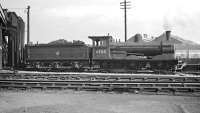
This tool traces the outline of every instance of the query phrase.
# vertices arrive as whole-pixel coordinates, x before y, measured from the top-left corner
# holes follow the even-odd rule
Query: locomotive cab
[[[110,36],[89,36],[89,37],[92,41],[92,53],[93,59],[98,60],[109,59],[110,57],[110,44],[109,42],[112,37]]]

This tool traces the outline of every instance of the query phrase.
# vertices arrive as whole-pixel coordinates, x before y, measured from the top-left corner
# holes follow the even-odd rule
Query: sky
[[[60,39],[64,39],[69,41],[76,40],[81,40],[87,43],[91,43],[87,36],[96,35],[110,35],[124,42],[124,13],[122,9],[120,9],[120,2],[123,2],[123,0],[0,0],[3,8],[7,8],[11,11],[14,11],[26,21],[26,9],[27,5],[31,5],[30,16],[30,40],[34,43],[38,42],[41,43],[47,43],[54,40]],[[131,2],[131,9],[127,10],[127,15],[128,37],[129,38],[137,33],[145,34],[156,37],[163,33],[165,30],[170,29],[172,32],[172,34],[179,36],[185,39],[200,43],[200,13],[199,0],[126,0]]]

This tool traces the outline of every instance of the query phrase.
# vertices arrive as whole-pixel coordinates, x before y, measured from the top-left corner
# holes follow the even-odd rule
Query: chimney
[[[142,42],[142,35],[140,34],[136,34],[134,37],[134,42],[139,43],[141,40]]]
[[[149,36],[147,34],[143,34],[143,36],[145,39]]]
[[[169,30],[167,30],[166,33],[166,40],[168,41],[170,39],[171,35],[171,31]]]

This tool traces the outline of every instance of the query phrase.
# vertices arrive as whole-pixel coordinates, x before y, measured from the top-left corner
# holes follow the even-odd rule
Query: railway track
[[[200,77],[198,76],[191,76],[169,75],[162,75],[140,74],[125,74],[93,73],[28,73],[22,72],[20,73],[8,73],[0,74],[0,88],[4,88],[31,89],[65,89],[88,90],[94,90],[113,91],[138,92],[142,92],[169,93],[173,93],[173,94],[178,92],[185,93],[200,93]]]
[[[17,88],[30,89],[34,88],[41,89],[69,89],[88,90],[99,90],[118,91],[138,92],[142,91],[155,92],[184,92],[192,92],[190,93],[196,92],[200,92],[200,83],[198,82],[194,82],[190,83],[176,82],[175,83],[171,82],[142,82],[122,81],[81,81],[83,80],[68,81],[48,80],[25,80],[20,79],[16,80],[0,80],[0,87],[3,88]]]
[[[0,79],[12,80],[13,79],[39,80],[45,80],[50,81],[48,80],[63,81],[71,81],[75,80],[88,81],[113,81],[136,82],[182,82],[199,82],[200,84],[200,76],[193,76],[167,75],[162,75],[144,74],[119,74],[101,73],[3,73],[5,74],[0,74]]]

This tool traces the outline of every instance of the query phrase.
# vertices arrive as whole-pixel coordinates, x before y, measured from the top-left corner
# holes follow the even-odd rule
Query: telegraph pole
[[[28,4],[27,11],[27,44],[29,44],[30,38],[30,6]]]
[[[125,34],[124,32],[125,36],[125,43],[127,40],[127,9],[130,9],[131,4],[130,3],[132,2],[124,0],[124,2],[120,2],[120,6],[123,8],[119,8],[124,10],[124,30]]]

